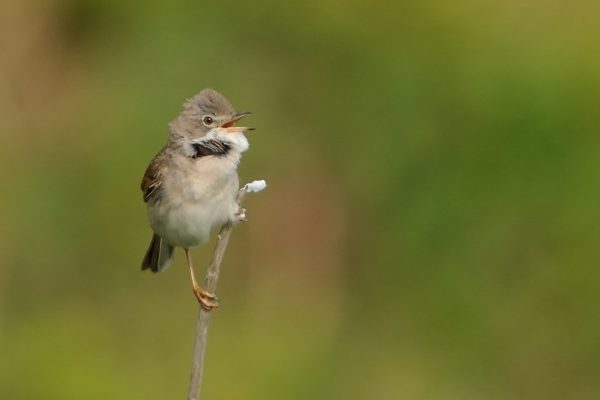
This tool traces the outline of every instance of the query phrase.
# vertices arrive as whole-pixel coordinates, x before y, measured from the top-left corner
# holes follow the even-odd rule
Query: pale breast
[[[180,164],[175,167],[165,171],[163,196],[160,202],[153,205],[149,205],[148,212],[150,223],[155,232],[165,239],[169,244],[182,247],[190,247],[202,244],[208,241],[210,230],[232,219],[237,209],[235,198],[239,185],[236,169],[236,165],[225,158],[209,157],[195,159],[187,158],[180,159]]]

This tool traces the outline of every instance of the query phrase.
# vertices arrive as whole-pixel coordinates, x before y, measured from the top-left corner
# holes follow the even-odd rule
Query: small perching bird
[[[191,277],[193,290],[201,306],[208,311],[218,306],[218,299],[198,285],[193,269],[190,248],[206,243],[212,229],[228,222],[234,223],[245,219],[245,210],[239,208],[236,199],[239,187],[237,168],[242,153],[249,149],[249,144],[244,133],[252,128],[234,126],[237,120],[251,113],[247,112],[235,112],[229,101],[213,89],[205,89],[184,103],[184,110],[170,123],[167,143],[149,164],[141,183],[144,200],[147,204],[147,215],[154,234],[142,263],[142,270],[150,269],[154,272],[160,272],[168,266],[173,257],[175,247],[182,247],[185,251]]]

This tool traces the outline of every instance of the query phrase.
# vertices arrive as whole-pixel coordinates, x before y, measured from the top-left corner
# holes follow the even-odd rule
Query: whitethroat
[[[244,210],[240,209],[235,199],[239,188],[237,168],[242,153],[249,149],[249,143],[244,133],[253,128],[234,126],[237,121],[250,112],[235,112],[229,101],[213,89],[205,89],[184,103],[182,112],[170,123],[167,143],[149,164],[141,183],[143,198],[147,205],[148,219],[154,234],[142,263],[142,270],[149,269],[157,273],[167,268],[173,257],[175,247],[182,247],[185,251],[191,277],[193,290],[202,307],[208,311],[218,306],[218,299],[198,285],[193,269],[190,248],[206,243],[212,229],[228,222],[235,223],[245,218]]]

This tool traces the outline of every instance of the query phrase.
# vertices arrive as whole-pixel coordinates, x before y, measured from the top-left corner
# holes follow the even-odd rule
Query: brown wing
[[[147,168],[141,182],[141,188],[143,195],[144,202],[155,201],[159,198],[162,187],[162,169],[164,154],[164,150],[159,152],[150,163]]]

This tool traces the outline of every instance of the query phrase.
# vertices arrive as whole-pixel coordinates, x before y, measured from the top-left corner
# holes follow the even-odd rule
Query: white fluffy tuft
[[[259,192],[265,189],[267,185],[266,181],[264,180],[256,180],[247,184],[246,185],[246,191],[251,193],[254,192]]]

